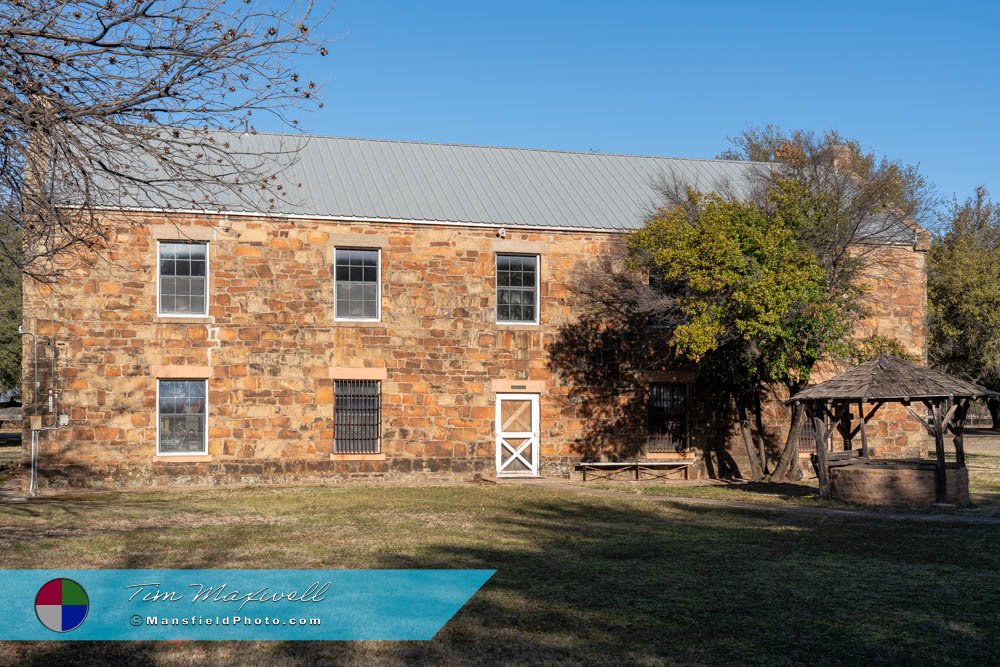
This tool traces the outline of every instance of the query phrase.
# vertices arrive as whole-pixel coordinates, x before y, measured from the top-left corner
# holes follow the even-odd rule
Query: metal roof
[[[824,382],[808,388],[790,398],[786,403],[815,400],[825,401],[863,400],[867,402],[913,400],[928,398],[996,396],[996,393],[976,384],[961,379],[890,355],[882,355],[876,359],[866,362]]]
[[[199,198],[199,210],[330,217],[340,219],[441,222],[519,227],[619,230],[638,229],[661,201],[656,184],[675,181],[705,192],[716,191],[739,196],[749,188],[754,170],[772,168],[768,164],[726,160],[675,158],[430,143],[262,133],[244,134],[216,133],[235,157],[259,170],[260,156],[270,156],[283,188],[280,200],[249,201],[247,191],[239,195],[222,189]],[[173,181],[174,190],[160,188],[153,199],[146,193],[120,189],[112,206],[192,210],[192,188],[181,176]],[[912,230],[899,228],[891,234],[907,237],[893,240],[913,241]]]
[[[626,230],[639,227],[660,201],[655,184],[672,178],[703,191],[735,190],[747,184],[750,171],[761,166],[750,162],[623,155],[281,134],[218,134],[219,141],[231,147],[230,156],[261,171],[261,156],[267,156],[283,187],[279,200],[247,201],[254,195],[247,190],[238,195],[223,188],[207,194],[198,191],[199,209],[372,220],[443,222],[485,225]],[[112,206],[192,210],[193,184],[177,185],[175,191],[161,186],[153,194],[121,187]]]
[[[634,229],[640,225],[657,204],[656,182],[675,175],[697,189],[709,191],[746,182],[751,163],[731,161],[682,159],[392,141],[310,137],[300,152],[296,175],[309,182],[302,207],[313,213],[364,218],[418,220],[543,227]],[[259,135],[259,141],[269,145],[277,135]]]

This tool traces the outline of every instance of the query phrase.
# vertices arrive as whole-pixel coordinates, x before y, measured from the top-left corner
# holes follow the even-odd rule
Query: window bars
[[[682,452],[688,450],[688,422],[687,385],[679,383],[651,384],[648,407],[648,434],[647,451],[653,453],[663,453]]]
[[[380,382],[369,380],[339,380],[334,382],[334,411],[335,431],[334,452],[345,454],[376,454],[380,452]]]

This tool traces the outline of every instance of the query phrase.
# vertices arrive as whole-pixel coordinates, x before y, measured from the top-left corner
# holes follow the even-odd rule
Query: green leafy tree
[[[937,367],[1000,391],[1000,206],[990,200],[985,188],[980,187],[973,198],[952,204],[945,229],[935,240],[928,258],[928,294],[930,313],[931,360]],[[1000,429],[1000,406],[997,401],[989,401],[994,429]]]
[[[784,385],[792,391],[808,382],[816,361],[847,337],[849,302],[830,298],[825,271],[816,256],[799,237],[805,219],[800,199],[790,198],[794,183],[775,190],[768,207],[691,191],[686,205],[664,208],[629,238],[628,247],[632,268],[649,272],[656,288],[672,305],[674,314],[667,341],[679,358],[698,363],[712,372],[702,374],[715,380],[718,392],[725,392],[736,404],[750,466],[753,480],[786,476],[789,470],[767,471],[762,403],[773,385]]]

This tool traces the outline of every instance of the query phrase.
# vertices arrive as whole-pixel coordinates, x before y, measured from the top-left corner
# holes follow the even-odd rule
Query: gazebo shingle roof
[[[827,381],[808,388],[790,398],[786,403],[814,400],[863,400],[867,402],[953,397],[980,397],[998,394],[981,386],[961,379],[893,356],[884,355],[874,360],[866,362]]]

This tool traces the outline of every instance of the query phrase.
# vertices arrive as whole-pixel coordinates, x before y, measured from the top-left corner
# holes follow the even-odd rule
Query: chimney
[[[804,160],[805,154],[801,148],[790,140],[783,140],[774,150],[774,156],[777,161],[789,164],[799,164]]]
[[[850,147],[840,144],[835,144],[830,147],[831,159],[833,169],[837,172],[851,171],[852,153]]]

